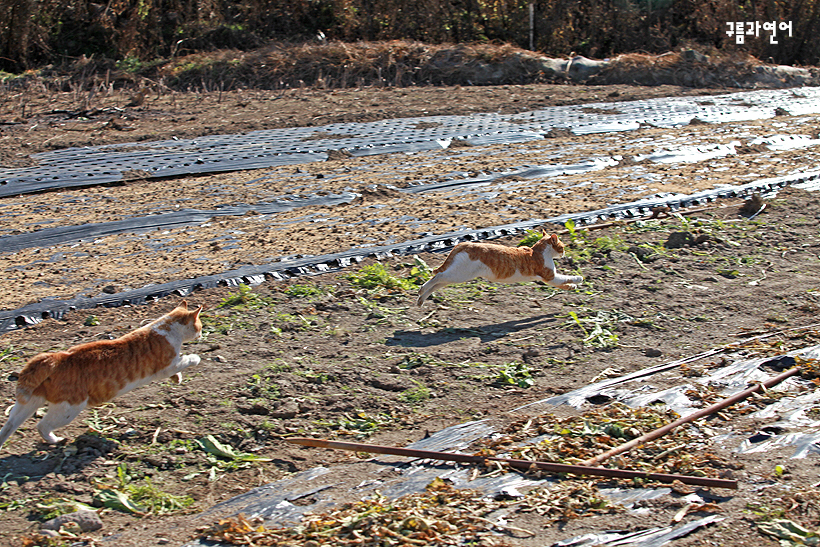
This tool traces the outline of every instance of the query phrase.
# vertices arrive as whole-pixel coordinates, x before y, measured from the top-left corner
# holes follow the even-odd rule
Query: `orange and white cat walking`
[[[173,377],[177,383],[181,383],[181,372],[188,367],[200,363],[200,357],[196,355],[180,355],[183,342],[198,338],[201,334],[202,324],[200,318],[202,306],[190,312],[186,302],[182,301],[174,310],[149,324],[114,340],[96,341],[75,346],[65,351],[38,354],[28,361],[18,378],[16,401],[9,414],[9,419],[0,432],[0,448],[15,431],[42,406],[48,403],[48,410],[37,426],[42,437],[49,443],[57,443],[63,439],[54,435],[53,431],[68,424],[86,408],[96,406],[153,381]]]
[[[497,244],[464,242],[457,245],[450,253],[443,264],[432,273],[436,274],[420,288],[416,306],[422,306],[424,302],[435,290],[450,284],[465,282],[480,277],[489,281],[509,283],[542,280],[552,286],[564,289],[572,289],[583,282],[583,277],[557,274],[553,258],[563,257],[564,247],[556,233],[549,236],[542,230],[543,237],[531,247],[509,247]]]

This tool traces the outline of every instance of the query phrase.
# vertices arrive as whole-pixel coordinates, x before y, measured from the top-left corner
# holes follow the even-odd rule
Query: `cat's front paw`
[[[201,358],[195,354],[190,354],[182,357],[182,362],[183,368],[185,368],[199,364],[201,362]]]
[[[573,276],[568,279],[568,281],[558,287],[565,290],[572,290],[577,289],[580,284],[584,282],[584,278],[580,276]]]

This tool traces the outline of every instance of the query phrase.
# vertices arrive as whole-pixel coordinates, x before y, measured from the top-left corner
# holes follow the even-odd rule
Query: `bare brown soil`
[[[205,338],[184,348],[204,358],[180,385],[160,383],[132,392],[93,412],[87,411],[65,430],[67,445],[44,446],[31,420],[4,446],[0,455],[0,541],[17,547],[37,529],[45,506],[57,499],[91,503],[101,484],[117,485],[117,467],[124,463],[134,485],[149,482],[164,492],[194,498],[187,514],[137,516],[109,509],[101,511],[104,528],[86,536],[119,547],[185,543],[204,522],[191,516],[240,493],[315,466],[349,464],[344,472],[365,481],[371,472],[357,454],[295,447],[284,440],[292,435],[363,439],[372,443],[403,446],[451,425],[486,417],[503,422],[522,419],[508,410],[586,385],[601,375],[623,374],[738,341],[755,334],[811,325],[817,318],[820,199],[810,192],[787,188],[751,223],[739,215],[740,201],[721,202],[685,217],[704,220],[698,228],[672,216],[659,219],[652,229],[616,224],[578,238],[562,235],[571,250],[558,269],[578,272],[587,279],[580,291],[558,292],[538,284],[498,285],[477,281],[443,290],[423,309],[414,308],[412,292],[362,289],[346,276],[374,261],[337,273],[261,284],[237,304],[238,287],[196,291],[187,300],[207,306]],[[2,125],[3,166],[21,166],[31,161],[29,154],[56,148],[398,117],[490,111],[519,112],[549,105],[705,93],[695,89],[531,85],[494,88],[365,89],[333,92],[298,90],[282,94],[256,92],[148,97],[142,106],[126,107],[127,97],[112,96],[85,108],[73,96],[6,98]],[[222,219],[222,229],[243,232],[236,251],[211,247],[212,227],[190,228],[171,237],[185,238],[209,259],[195,265],[163,250],[154,255],[138,247],[116,251],[116,260],[104,258],[116,246],[105,241],[91,256],[47,264],[25,251],[1,257],[6,281],[0,298],[7,309],[49,296],[63,298],[76,295],[82,281],[92,293],[112,284],[116,290],[290,254],[320,254],[395,236],[400,242],[426,231],[445,232],[460,226],[482,227],[596,207],[617,200],[617,193],[583,193],[541,203],[515,190],[497,200],[514,199],[518,209],[506,213],[491,202],[459,202],[446,214],[445,199],[399,197],[387,191],[364,193],[361,202],[325,211],[300,211],[272,218],[265,230],[253,229],[253,216]],[[727,518],[720,525],[700,530],[677,545],[777,545],[758,531],[750,504],[764,506],[813,529],[817,524],[816,456],[790,461],[791,449],[739,456],[724,445],[708,445],[716,461],[730,462],[741,488],[706,510]],[[204,188],[232,186],[259,176],[259,172],[125,183],[119,186],[73,190],[5,200],[3,233],[102,220],[183,203],[205,207],[214,203]],[[81,311],[1,336],[0,372],[5,380],[34,353],[122,334],[174,307],[178,297],[138,306]],[[507,538],[512,545],[542,545],[590,531],[670,524],[685,502],[675,492],[654,502],[651,518],[627,513],[581,518],[547,528],[531,515],[510,517],[509,524],[536,531],[534,539]],[[376,174],[403,170],[411,178],[430,175],[411,158],[380,157],[377,161],[342,160],[288,168],[296,186],[337,190],[322,174],[373,169]],[[612,325],[618,344],[608,349],[589,347],[570,314],[593,317],[599,312],[621,312],[630,318]],[[193,441],[208,434],[233,447],[272,460],[234,467],[216,466]],[[428,221],[403,231],[399,223],[343,228],[372,208]],[[747,348],[748,353],[790,350],[818,343],[815,330],[774,336],[779,348],[768,344]],[[714,431],[752,435],[759,425],[730,410],[709,424]],[[498,376],[510,363],[524,364],[534,380],[531,387],[503,386]],[[697,188],[694,171],[702,166],[669,169],[665,191]],[[671,232],[708,236],[680,249],[663,248]],[[409,275],[413,257],[399,256],[381,260],[399,278]],[[584,175],[615,190],[619,172]],[[503,169],[489,157],[458,166],[464,169]],[[738,176],[715,169],[702,184],[710,187]],[[221,194],[221,202],[253,203],[261,195]],[[597,149],[612,142],[568,136],[565,141]],[[0,382],[3,406],[13,403],[14,382]],[[626,249],[644,243],[657,250],[641,259]],[[764,160],[752,166],[763,177],[780,173]],[[778,163],[799,164],[808,153],[779,156]],[[528,163],[522,150],[507,159],[507,167]],[[435,267],[445,256],[427,252],[419,257]],[[325,231],[315,229],[317,218],[335,219]],[[671,386],[684,382],[673,374],[656,382]],[[625,243],[609,251],[596,237]],[[646,129],[650,141],[671,132]],[[378,183],[363,173],[360,189]],[[281,183],[270,192],[285,193],[290,183]],[[715,358],[690,365],[708,369]],[[65,114],[84,108],[83,120]],[[696,137],[702,126],[680,130]],[[69,248],[40,251],[52,256]],[[778,463],[788,472],[774,474]]]

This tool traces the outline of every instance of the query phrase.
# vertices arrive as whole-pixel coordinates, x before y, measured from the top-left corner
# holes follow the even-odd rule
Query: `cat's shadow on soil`
[[[429,347],[443,344],[466,337],[477,337],[483,342],[489,342],[501,339],[505,336],[523,330],[543,326],[557,321],[557,317],[554,313],[543,315],[472,327],[446,327],[430,333],[424,333],[419,330],[397,330],[386,341],[386,346],[419,347]]]
[[[97,464],[115,449],[115,442],[95,435],[82,434],[74,438],[67,438],[56,444],[50,444],[38,441],[36,449],[25,454],[6,454],[0,455],[0,475],[8,473],[12,479],[21,483],[30,481],[37,482],[51,474],[60,473],[69,474],[81,472],[87,467],[93,464]]]

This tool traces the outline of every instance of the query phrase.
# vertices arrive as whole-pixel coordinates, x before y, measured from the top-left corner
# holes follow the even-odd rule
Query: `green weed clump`
[[[399,396],[399,400],[410,404],[420,403],[427,400],[431,397],[431,390],[423,384],[417,381],[414,382],[418,385],[404,391]]]
[[[543,234],[531,229],[527,229],[526,232],[527,235],[517,244],[517,247],[531,247],[540,240],[543,236]]]
[[[498,373],[495,378],[494,383],[503,386],[514,386],[522,388],[530,388],[534,383],[529,366],[525,363],[512,362],[505,365]]]
[[[391,272],[381,263],[376,263],[362,268],[357,272],[348,274],[342,277],[355,286],[368,290],[409,291],[417,290],[423,283],[430,278],[430,269],[423,260],[416,257],[414,263],[411,267],[408,277],[399,277]]]
[[[257,294],[252,292],[252,288],[249,286],[244,284],[240,284],[236,293],[230,293],[227,297],[223,299],[219,306],[221,308],[235,308],[239,307],[247,309],[258,308],[265,306],[266,304],[265,300]]]
[[[121,463],[117,468],[117,484],[112,486],[97,484],[98,490],[94,496],[94,501],[105,507],[142,516],[150,514],[168,514],[180,512],[194,504],[195,500],[189,496],[179,496],[165,492],[153,485],[149,477],[144,477],[143,484],[137,484],[129,473],[126,463]]]
[[[284,290],[284,293],[289,296],[299,298],[308,298],[322,295],[325,291],[321,288],[314,285],[304,284],[295,284],[288,287]]]

